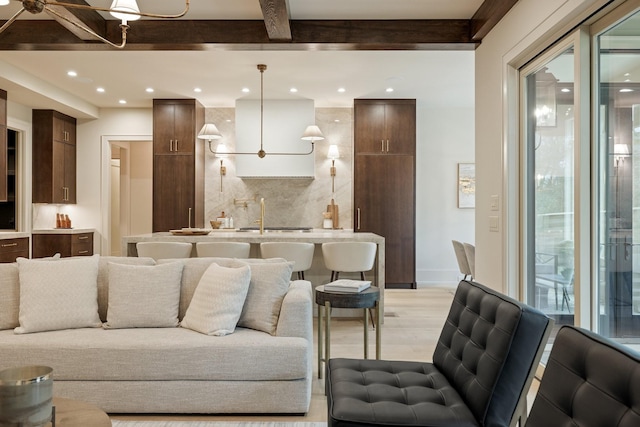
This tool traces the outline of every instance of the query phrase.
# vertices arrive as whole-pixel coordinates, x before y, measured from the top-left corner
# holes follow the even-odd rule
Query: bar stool
[[[296,272],[299,280],[304,280],[304,271],[308,270],[311,266],[313,258],[315,246],[313,243],[295,242],[264,242],[260,244],[261,258],[282,258],[295,263],[293,267],[293,272]]]
[[[150,257],[156,260],[160,259],[183,258],[190,258],[193,245],[187,242],[138,242],[136,245],[137,252],[139,257]]]
[[[324,263],[327,269],[331,270],[331,276],[330,281],[338,280],[340,272],[359,272],[361,280],[366,280],[365,273],[373,268],[377,248],[375,243],[369,242],[333,242],[322,244],[322,248]]]
[[[250,244],[242,242],[196,242],[196,251],[197,257],[214,257],[237,258],[249,258],[250,252]]]

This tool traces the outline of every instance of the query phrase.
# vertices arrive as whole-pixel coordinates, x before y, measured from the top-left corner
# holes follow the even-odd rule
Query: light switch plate
[[[490,216],[489,219],[489,231],[492,232],[498,232],[499,230],[499,217],[497,216]]]
[[[499,209],[499,196],[497,195],[492,195],[490,201],[490,210],[493,211],[498,211]]]

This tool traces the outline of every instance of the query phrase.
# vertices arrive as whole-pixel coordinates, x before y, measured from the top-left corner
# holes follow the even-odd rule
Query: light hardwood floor
[[[385,317],[382,332],[382,358],[389,360],[403,360],[430,361],[455,291],[455,287],[439,286],[432,286],[411,290],[391,289],[385,291]],[[299,421],[313,422],[326,421],[327,417],[326,399],[324,395],[324,380],[317,379],[317,346],[316,327],[314,318],[314,377],[310,410],[305,416],[277,416],[265,415],[255,416],[239,415],[235,416],[223,415],[111,415],[112,419],[125,420],[187,420],[198,421],[202,420],[217,421]],[[362,320],[350,318],[332,318],[331,329],[331,357],[344,357],[363,358],[363,329]],[[369,338],[369,357],[375,357],[375,333],[370,329]],[[532,394],[536,391],[534,386],[528,400],[532,401]]]

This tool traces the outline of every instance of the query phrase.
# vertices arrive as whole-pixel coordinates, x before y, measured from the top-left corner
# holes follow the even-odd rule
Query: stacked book
[[[340,279],[333,282],[324,285],[324,290],[332,292],[348,292],[355,293],[363,291],[371,286],[371,281],[367,281],[347,279]]]

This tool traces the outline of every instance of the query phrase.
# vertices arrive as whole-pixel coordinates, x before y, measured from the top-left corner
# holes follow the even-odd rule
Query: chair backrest
[[[526,409],[526,396],[549,335],[553,321],[541,312],[475,282],[461,281],[454,296],[451,308],[440,336],[433,357],[433,363],[441,371],[467,404],[480,426],[508,426],[521,417]]]
[[[213,257],[236,258],[249,258],[250,252],[250,243],[242,242],[196,242],[196,253],[198,257]]]
[[[475,246],[469,243],[464,242],[466,243],[463,243],[466,259],[468,264],[470,273],[473,278],[475,278]]]
[[[623,427],[640,426],[640,354],[587,330],[571,326],[563,326],[557,333],[537,394],[527,421],[525,427],[571,426],[592,427]]]
[[[314,243],[298,242],[264,242],[260,244],[261,258],[282,258],[294,262],[293,272],[304,271],[308,270],[311,266],[313,258],[315,247]]]
[[[150,257],[155,260],[173,258],[188,258],[191,256],[192,244],[187,242],[138,242],[136,245],[137,252],[139,257]]]
[[[453,248],[454,246],[454,251],[458,265],[460,273],[464,275],[466,280],[466,276],[471,275],[471,270],[468,263],[464,247],[462,243],[456,240],[452,240]]]
[[[344,272],[360,272],[372,270],[374,264],[377,247],[375,243],[371,242],[333,242],[322,244],[322,250],[325,267],[331,271]]]

